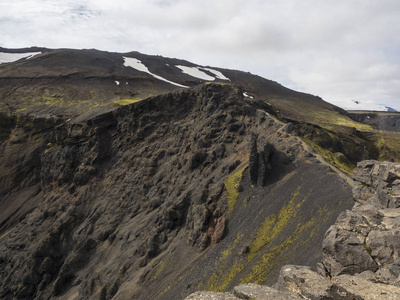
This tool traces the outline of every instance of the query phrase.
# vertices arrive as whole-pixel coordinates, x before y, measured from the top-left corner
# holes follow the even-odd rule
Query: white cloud
[[[202,0],[132,0],[128,1],[78,0],[57,1],[53,0],[21,0],[11,1],[0,0],[0,47],[24,47],[34,45],[50,47],[87,48],[126,52],[134,50],[149,54],[155,54],[186,59],[199,64],[239,69],[251,72],[279,82],[292,88],[316,94],[329,101],[355,99],[388,105],[400,110],[399,89],[400,71],[398,50],[400,46],[400,2],[396,0],[328,0],[324,1],[310,0],[299,1],[245,0],[218,1]]]

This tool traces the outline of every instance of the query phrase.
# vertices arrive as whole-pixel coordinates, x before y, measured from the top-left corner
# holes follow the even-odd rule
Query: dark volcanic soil
[[[341,211],[352,206],[351,189],[330,167],[320,162],[291,131],[291,125],[279,123],[268,114],[274,111],[264,102],[243,98],[243,91],[232,85],[207,84],[194,88],[172,92],[123,107],[80,123],[69,122],[56,125],[58,121],[48,121],[45,129],[19,132],[17,124],[9,126],[15,141],[6,140],[0,147],[2,172],[0,247],[1,299],[181,299],[195,290],[206,289],[223,291],[240,282],[273,283],[281,266],[290,263],[313,265],[321,259],[321,244],[324,233]]]

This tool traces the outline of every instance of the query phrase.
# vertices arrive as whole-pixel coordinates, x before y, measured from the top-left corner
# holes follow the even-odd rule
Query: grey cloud
[[[37,45],[50,47],[95,48],[113,51],[128,51],[135,50],[150,54],[156,54],[187,59],[200,64],[239,69],[251,72],[279,82],[292,88],[316,94],[329,101],[337,101],[357,97],[378,103],[384,103],[400,110],[400,102],[397,97],[400,59],[398,54],[400,23],[400,2],[396,0],[335,0],[320,1],[314,0],[299,1],[291,0],[282,1],[240,0],[223,1],[177,0],[145,0],[123,1],[88,0],[83,1],[25,0],[11,2],[0,0],[0,39],[3,46],[18,47]]]

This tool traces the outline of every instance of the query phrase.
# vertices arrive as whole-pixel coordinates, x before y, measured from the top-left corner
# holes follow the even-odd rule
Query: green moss
[[[305,200],[305,198],[297,204],[295,204],[295,199],[299,194],[300,190],[299,186],[296,191],[292,193],[291,199],[279,212],[278,216],[272,215],[268,216],[261,226],[257,233],[255,238],[249,247],[249,255],[248,253],[249,260],[252,260],[258,253],[262,248],[268,244],[278,236],[281,232],[296,215],[302,204]]]
[[[390,189],[388,190],[388,194],[394,197],[397,196],[393,191],[394,190]]]
[[[277,220],[275,215],[269,215],[265,220],[258,231],[257,232],[256,237],[250,245],[249,248],[249,259],[251,260],[259,251],[261,249],[274,238],[271,234],[272,229]]]
[[[222,252],[222,256],[219,258],[219,262],[221,262],[225,260],[231,253],[231,249],[228,249]]]
[[[227,272],[222,269],[219,270],[211,276],[206,285],[204,288],[206,290],[218,292],[222,292],[226,290],[233,279],[245,268],[246,264],[241,262],[237,259],[235,261],[229,269]]]
[[[120,268],[119,273],[120,277],[124,277],[125,273],[126,275],[126,270],[127,270],[125,266],[124,266]]]
[[[298,240],[303,232],[308,229],[312,228],[309,238],[310,240],[314,234],[315,229],[317,228],[319,223],[333,213],[326,211],[326,205],[317,211],[312,218],[309,219],[306,223],[302,225],[299,223],[295,231],[284,241],[278,245],[270,249],[263,255],[252,269],[248,274],[248,275],[241,279],[239,283],[250,283],[248,282],[259,284],[263,283],[267,279],[269,272],[274,268],[274,263],[277,259],[279,255],[280,256],[289,249],[290,246]]]
[[[338,156],[333,153],[331,149],[326,149],[318,145],[314,142],[306,137],[302,137],[304,141],[308,144],[316,151],[330,164],[336,167],[343,172],[351,176],[352,176],[352,172],[355,167],[355,166],[346,159],[345,160],[342,156]]]
[[[367,252],[371,257],[372,255],[372,249],[366,244],[364,244],[364,246]]]
[[[157,269],[154,274],[152,278],[153,281],[157,279],[158,277],[164,270],[168,264],[168,261],[166,260],[164,260]]]
[[[315,216],[305,224],[299,227],[282,243],[277,246],[270,249],[266,252],[252,269],[250,273],[246,276],[240,280],[240,283],[247,283],[249,282],[259,284],[263,283],[266,279],[269,273],[272,269],[274,265],[274,261],[276,257],[282,254],[284,250],[288,248],[292,243],[296,241],[301,233],[306,229],[311,227],[315,223],[316,219]]]
[[[235,278],[256,258],[261,250],[279,236],[283,230],[287,227],[290,221],[294,219],[299,209],[306,199],[296,201],[297,198],[300,192],[300,186],[292,193],[290,201],[279,211],[278,216],[272,215],[268,216],[262,224],[257,233],[254,239],[248,248],[248,252],[247,257],[237,257],[232,265],[228,267],[228,269],[223,266],[215,273],[210,277],[204,289],[219,292],[225,291],[234,278]],[[261,265],[265,264],[269,261],[269,257],[273,257],[279,254],[280,250],[289,245],[290,240],[287,242],[282,244],[281,246],[271,250],[261,258],[261,262],[257,263],[257,270],[260,268],[257,272],[253,270],[252,273],[256,273],[261,272]],[[219,261],[220,262],[224,261],[232,253],[230,249],[223,252]],[[308,227],[304,226],[301,230],[303,230]],[[238,239],[242,236],[241,234]]]
[[[138,102],[144,99],[138,98],[123,98],[125,99],[121,99],[119,100],[113,101],[113,103],[119,105],[119,106],[123,106]]]
[[[10,230],[8,231],[0,237],[0,240],[4,238],[6,236],[12,231]]]
[[[339,114],[336,111],[328,110],[321,111],[315,112],[312,117],[316,121],[315,123],[323,126],[323,127],[331,130],[335,128],[333,125],[354,128],[361,131],[371,131],[374,129],[369,125],[357,122],[353,120],[347,116]]]
[[[63,98],[61,97],[56,97],[42,96],[42,98],[48,106],[49,105],[53,105],[55,103],[62,102],[63,100]]]
[[[166,287],[160,294],[161,295],[162,295],[167,292],[171,289],[172,285],[170,285]]]
[[[373,137],[374,139],[374,145],[377,147],[379,155],[377,158],[382,161],[384,160],[393,161],[400,161],[400,132],[394,132],[376,131]]]
[[[229,211],[232,211],[237,201],[239,194],[238,188],[242,177],[243,172],[246,170],[247,166],[244,167],[227,178],[224,182],[225,187],[227,191],[227,199],[228,203]]]

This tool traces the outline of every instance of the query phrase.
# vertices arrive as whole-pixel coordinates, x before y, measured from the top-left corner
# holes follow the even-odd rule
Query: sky
[[[63,0],[0,0],[0,47],[19,48],[34,46],[53,48],[89,48],[117,52],[138,51],[142,53],[184,59],[200,65],[242,70],[276,81],[289,88],[319,96],[325,100],[344,108],[353,100],[363,103],[384,105],[400,110],[400,0],[212,0]]]

